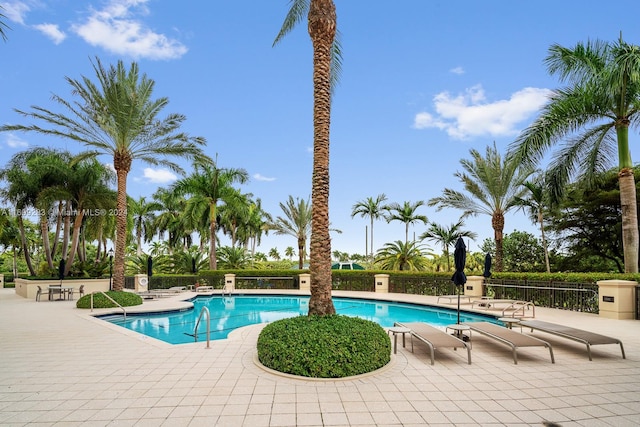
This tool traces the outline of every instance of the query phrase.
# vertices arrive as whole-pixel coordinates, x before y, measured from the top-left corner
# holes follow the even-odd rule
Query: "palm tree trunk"
[[[49,237],[48,232],[49,234],[49,228],[48,221],[46,215],[42,215],[40,219],[40,227],[43,244],[43,250],[45,254],[46,260],[49,268],[52,269],[54,268],[52,255],[51,254],[51,250]]]
[[[503,240],[504,218],[504,214],[500,212],[495,212],[492,216],[492,226],[494,230],[494,234],[496,250],[495,257],[495,264],[496,266],[495,271],[499,272],[503,272]]]
[[[80,230],[82,226],[83,213],[83,209],[78,209],[74,223],[73,229],[72,240],[71,245],[64,272],[65,276],[67,275],[71,268],[75,258],[79,244],[80,234]]]
[[[22,247],[26,263],[30,273],[30,275],[35,276],[35,271],[32,265],[31,257],[26,237],[22,215],[17,215],[17,219],[20,232],[21,240]]]
[[[69,240],[71,232],[71,214],[73,209],[70,201],[66,201],[65,206],[63,210],[63,240],[61,250],[61,258],[66,260],[68,254]]]
[[[622,231],[625,273],[638,273],[638,246],[639,242],[636,194],[636,189],[633,169],[629,168],[624,168],[619,173],[620,198],[622,211]]]
[[[56,226],[54,234],[53,244],[51,250],[51,257],[55,256],[56,253],[61,229],[62,229],[62,221],[63,205],[64,207],[63,201],[59,201],[58,205],[58,209],[56,217]],[[53,263],[50,268],[54,268]]]
[[[331,297],[332,284],[331,269],[331,243],[329,233],[329,158],[331,101],[331,52],[336,30],[336,15],[335,6],[332,0],[311,0],[308,17],[308,30],[313,46],[313,75],[314,97],[313,119],[314,123],[314,153],[312,183],[312,229],[310,247],[311,297],[309,303],[309,315],[331,315],[336,313]]]
[[[300,238],[299,237],[298,242],[299,265],[299,269],[302,270],[304,266],[305,247],[306,243],[304,238]]]
[[[550,266],[548,248],[544,231],[544,220],[542,211],[540,210],[538,217],[541,229],[541,238],[544,251],[545,260],[546,268],[547,273],[550,273]]]
[[[210,269],[215,270],[217,269],[216,244],[216,229],[217,225],[216,216],[216,205],[211,203],[210,208],[210,248],[209,259]]]
[[[117,153],[114,156],[114,168],[116,169],[117,181],[116,214],[116,226],[115,247],[113,263],[112,290],[121,292],[124,288],[125,278],[125,256],[127,228],[127,176],[130,169],[131,160],[126,161],[126,159],[118,158]]]

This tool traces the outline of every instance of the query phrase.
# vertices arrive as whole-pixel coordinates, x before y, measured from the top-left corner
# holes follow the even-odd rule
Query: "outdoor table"
[[[468,325],[460,324],[447,325],[445,331],[447,332],[450,330],[454,331],[453,334],[455,337],[469,343],[471,348],[471,330]],[[465,335],[463,331],[468,331],[469,335]]]
[[[503,322],[508,329],[513,329],[513,325],[518,326],[520,323],[521,319],[520,318],[502,317],[504,318],[499,318],[498,321]],[[521,329],[522,331],[522,325],[521,327],[520,325]]]
[[[388,328],[388,333],[392,333],[394,338],[394,344],[393,348],[394,350],[394,354],[397,354],[397,336],[398,334],[402,334],[402,344],[404,348],[405,346],[405,334],[409,333],[410,335],[411,340],[412,340],[411,331],[409,328],[403,327],[392,327]],[[413,347],[413,342],[412,345]]]
[[[58,294],[60,297],[56,300],[67,300],[72,294],[73,289],[74,291],[74,286],[73,286],[50,285],[48,288],[49,300],[52,300],[55,294]]]

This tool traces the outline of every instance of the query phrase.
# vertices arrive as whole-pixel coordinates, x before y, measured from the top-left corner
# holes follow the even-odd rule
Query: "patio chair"
[[[522,327],[530,328],[532,332],[534,329],[568,339],[580,342],[586,345],[588,356],[590,361],[592,360],[591,349],[591,345],[619,344],[622,354],[622,358],[626,359],[624,348],[622,342],[618,339],[579,329],[543,321],[535,320],[524,320],[519,323]]]
[[[80,285],[79,290],[79,295],[80,297],[84,296],[85,292],[84,291],[84,286],[86,285],[82,284],[84,285]]]
[[[434,354],[436,349],[441,348],[452,348],[457,349],[458,347],[467,349],[468,364],[471,364],[471,358],[470,345],[467,343],[453,336],[448,334],[443,331],[423,322],[416,322],[402,323],[396,322],[394,325],[407,328],[411,330],[411,335],[426,344],[430,350],[431,365],[434,365]],[[413,339],[411,342],[413,353]]]
[[[38,291],[37,289],[36,297],[36,301],[39,302],[40,300],[41,294],[42,296],[43,291],[40,285],[37,285]]]
[[[522,347],[530,347],[543,346],[549,349],[551,359],[552,363],[555,363],[552,347],[548,342],[541,340],[489,322],[469,322],[471,323],[463,323],[469,326],[472,331],[477,332],[499,342],[507,345],[511,347],[514,363],[514,364],[518,364],[517,354],[517,350]]]

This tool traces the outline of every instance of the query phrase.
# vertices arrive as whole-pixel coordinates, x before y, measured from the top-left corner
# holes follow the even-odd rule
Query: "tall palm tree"
[[[401,205],[397,203],[393,203],[387,206],[386,209],[388,213],[385,218],[388,223],[392,221],[399,221],[405,223],[405,245],[408,244],[409,226],[412,224],[420,222],[424,224],[428,224],[428,218],[424,215],[417,214],[416,212],[418,208],[425,205],[424,201],[420,200],[413,203],[406,201]]]
[[[465,172],[457,172],[453,175],[460,180],[464,187],[465,193],[453,189],[445,188],[442,196],[429,199],[429,206],[437,206],[439,210],[446,207],[463,210],[462,218],[479,214],[485,214],[490,216],[496,245],[495,270],[502,271],[503,265],[503,244],[504,216],[508,211],[517,206],[517,198],[522,196],[525,190],[521,184],[533,173],[532,169],[525,167],[521,167],[518,161],[510,157],[503,159],[494,143],[493,146],[487,146],[485,156],[473,148],[470,152],[472,159],[462,159],[460,162]]]
[[[284,217],[278,215],[275,221],[269,225],[269,228],[279,235],[289,235],[295,237],[297,241],[299,260],[299,269],[304,268],[304,261],[306,253],[306,241],[311,231],[312,221],[312,210],[309,202],[299,198],[295,199],[290,195],[286,204],[280,203],[280,207],[284,213]]]
[[[207,216],[209,228],[209,267],[213,270],[217,270],[216,251],[216,244],[218,213],[218,202],[233,203],[232,199],[236,197],[238,193],[237,189],[232,186],[236,183],[242,184],[248,182],[249,176],[245,169],[225,168],[218,168],[216,164],[196,163],[192,174],[176,182],[172,187],[177,193],[192,196],[187,200],[184,215],[197,221],[198,218]]]
[[[151,99],[155,82],[144,75],[140,75],[138,64],[133,62],[127,72],[122,60],[106,69],[97,57],[92,64],[98,81],[97,85],[85,76],[78,80],[66,77],[75,95],[81,100],[71,103],[54,94],[52,99],[71,114],[67,116],[35,105],[30,112],[15,110],[23,116],[44,123],[48,128],[37,125],[6,125],[0,127],[0,131],[25,131],[57,136],[79,142],[91,150],[78,156],[78,160],[103,155],[112,156],[117,178],[116,234],[113,282],[113,290],[123,290],[125,273],[125,251],[127,232],[127,179],[133,160],[138,159],[153,165],[162,165],[182,174],[182,167],[169,159],[174,156],[205,162],[209,160],[200,147],[206,143],[203,137],[192,137],[179,130],[186,117],[179,114],[170,114],[163,119],[158,115],[168,103],[167,97]]]
[[[555,44],[551,46],[545,61],[550,74],[559,76],[561,82],[567,82],[569,86],[555,91],[533,124],[523,131],[512,145],[512,154],[521,162],[534,165],[552,145],[564,140],[564,144],[554,156],[548,174],[554,200],[559,197],[574,174],[588,182],[598,173],[608,168],[616,150],[618,155],[620,198],[622,210],[622,226],[625,272],[638,273],[638,248],[639,240],[635,182],[629,144],[629,126],[637,127],[640,122],[640,46],[627,44],[621,37],[617,42],[590,41],[568,48]]]
[[[477,239],[477,233],[466,230],[461,230],[464,226],[464,222],[461,218],[458,222],[447,227],[435,223],[431,223],[427,231],[420,235],[421,240],[427,239],[441,244],[447,263],[447,271],[451,271],[450,263],[449,250],[460,237],[467,237],[473,239]]]
[[[383,204],[387,199],[386,195],[383,193],[378,195],[375,199],[373,197],[369,197],[364,200],[360,201],[353,205],[351,216],[352,218],[357,215],[370,218],[370,252],[371,258],[373,258],[374,250],[374,232],[373,228],[374,224],[374,220],[380,219],[387,208],[387,206]]]
[[[550,266],[548,250],[544,228],[544,210],[547,199],[544,184],[539,180],[527,181],[522,184],[528,191],[524,197],[518,197],[516,200],[517,205],[524,210],[528,211],[530,218],[534,223],[537,222],[540,228],[542,245],[544,250],[546,269],[547,273],[550,273]]]
[[[335,43],[336,38],[337,18],[335,5],[332,0],[292,0],[290,9],[274,42],[277,43],[288,33],[307,15],[308,29],[313,48],[313,95],[314,151],[312,181],[312,228],[310,246],[311,297],[309,303],[309,315],[329,315],[336,313],[331,297],[332,282],[331,261],[331,241],[329,233],[329,156],[332,80],[339,74],[339,55],[334,54],[340,50]]]
[[[417,271],[425,271],[429,264],[423,253],[423,247],[414,241],[405,243],[399,240],[392,243],[385,244],[383,248],[378,251],[376,256],[375,263],[378,267],[384,270]]]
[[[132,217],[138,257],[142,256],[142,243],[149,243],[155,233],[154,225],[156,220],[155,212],[162,210],[162,206],[160,203],[152,201],[148,202],[144,196],[140,196],[137,200],[133,199],[129,199],[129,211]]]

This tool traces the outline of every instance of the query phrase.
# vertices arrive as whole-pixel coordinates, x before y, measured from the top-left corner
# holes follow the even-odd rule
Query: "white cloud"
[[[453,68],[449,71],[454,74],[460,75],[464,74],[464,70],[463,67],[459,66],[454,68]]]
[[[176,181],[178,177],[170,171],[166,169],[160,169],[144,168],[143,175],[146,180],[153,183],[164,184],[170,183]]]
[[[269,182],[277,180],[275,179],[277,178],[269,177],[265,177],[258,173],[254,174],[252,177],[258,181],[265,181]]]
[[[38,25],[34,25],[34,29],[35,28],[44,34],[48,37],[57,45],[61,43],[66,38],[66,34],[59,29],[58,25],[54,24],[40,24]]]
[[[25,2],[17,1],[13,1],[9,2],[0,2],[0,4],[4,9],[2,13],[10,20],[17,23],[24,25],[24,20],[26,13],[30,11],[30,7]]]
[[[179,58],[187,52],[187,48],[178,41],[169,38],[163,34],[156,33],[135,17],[149,13],[145,5],[148,0],[111,0],[103,10],[93,10],[85,22],[72,26],[72,30],[91,45],[101,47],[112,53],[131,56],[135,58],[164,59],[170,59]]]
[[[538,88],[525,88],[511,95],[510,99],[488,102],[483,89],[481,85],[476,85],[466,90],[464,94],[453,96],[448,92],[439,93],[434,97],[435,115],[427,112],[421,112],[415,115],[414,127],[418,129],[435,128],[446,131],[449,136],[455,139],[465,139],[470,137],[487,135],[496,137],[517,135],[519,131],[517,125],[525,120],[535,113],[547,102],[551,90]]]
[[[8,147],[13,148],[24,148],[29,146],[28,142],[25,141],[14,134],[10,133],[7,136],[6,143]]]

